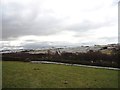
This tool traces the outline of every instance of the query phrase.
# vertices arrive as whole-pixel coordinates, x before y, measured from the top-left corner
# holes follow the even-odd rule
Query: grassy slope
[[[20,62],[3,62],[3,88],[15,88],[13,87],[22,88],[100,88],[104,87],[102,88],[110,87],[108,88],[114,87],[118,87],[118,71],[101,69],[87,68],[83,67],[69,66],[62,65],[44,64],[36,64]],[[65,84],[65,80],[69,81],[67,82],[69,83]],[[38,69],[40,70],[35,70]]]
[[[2,86],[2,61],[0,61],[0,90],[1,90]]]

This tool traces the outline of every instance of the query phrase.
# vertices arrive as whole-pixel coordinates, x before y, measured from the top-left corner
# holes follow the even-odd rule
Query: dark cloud
[[[33,6],[26,8],[22,5],[20,4],[12,3],[5,7],[4,5],[3,7],[3,11],[2,16],[3,14],[2,21],[2,25],[3,33],[2,31],[3,40],[5,39],[9,39],[11,37],[17,37],[27,35],[46,35],[53,34],[57,32],[61,22],[61,19],[58,19],[52,16],[48,10],[48,12],[46,11],[42,11],[41,8],[35,7]]]
[[[4,38],[15,37],[27,35],[48,35],[56,33],[58,30],[57,28],[59,27],[59,20],[56,19],[52,17],[47,18],[49,17],[44,17],[40,19],[38,20],[40,21],[32,21],[34,20],[30,21],[27,21],[23,22],[20,20],[15,19],[15,18],[11,20],[3,20],[3,40]]]
[[[47,4],[45,4],[47,2],[44,2],[46,0],[43,0],[45,5],[42,5],[43,3],[41,2],[42,0],[34,0],[35,2],[31,1],[33,0],[28,0],[27,2],[17,1],[10,1],[8,0],[9,3],[6,3],[2,5],[2,36],[3,40],[8,40],[8,42],[10,38],[17,39],[20,37],[30,35],[37,36],[41,36],[56,35],[56,36],[65,31],[72,31],[73,34],[69,33],[68,32],[69,35],[68,36],[73,37],[79,40],[80,36],[81,37],[86,39],[86,36],[91,35],[91,36],[95,34],[91,33],[92,32],[94,32],[96,30],[103,30],[99,28],[102,28],[109,27],[113,26],[114,27],[116,23],[117,20],[116,15],[117,17],[115,9],[112,9],[115,7],[108,4],[108,5],[111,10],[110,12],[106,4],[102,7],[102,1],[105,1],[103,0],[99,2],[101,2],[100,6],[98,2],[99,9],[96,4],[95,6],[91,2],[90,7],[94,7],[89,11],[89,7],[83,7],[85,6],[81,4],[81,6],[75,7],[75,5],[73,5],[73,7],[69,9],[65,7],[65,3],[63,7],[61,5],[57,7],[57,5],[56,4],[53,8],[52,5],[55,5],[51,3],[51,5]],[[38,42],[38,43],[35,41],[26,41],[26,44],[24,44],[25,49],[26,48],[35,47],[33,48],[41,47],[41,45],[45,46],[45,45],[49,46],[50,43],[48,42]],[[106,37],[104,37],[98,40],[112,41],[117,39],[113,38],[115,37],[111,37],[111,39]],[[60,42],[61,44],[66,45],[69,43],[64,43]],[[76,18],[80,18],[79,19],[81,18],[80,23]],[[64,8],[65,8],[65,11],[63,8],[63,12],[60,10],[62,10],[61,7]],[[96,43],[94,42],[89,42],[89,39],[87,43]],[[114,3],[112,4],[116,3],[117,0],[112,2]],[[62,33],[64,34],[67,36],[67,34],[66,33]],[[47,5],[48,5],[48,8],[46,9],[47,6],[44,6]],[[64,37],[59,38],[62,39],[64,39]],[[81,8],[80,10],[77,8]],[[102,37],[102,33],[100,33],[101,35]],[[70,6],[73,4],[71,3],[72,4],[68,6]],[[113,12],[113,14],[112,15],[112,10]],[[54,42],[57,43],[58,45],[58,42]],[[109,1],[111,2],[113,0]],[[100,11],[100,12],[97,11],[101,10]],[[94,15],[95,17],[95,18],[93,17]],[[72,20],[74,19],[75,17],[75,20]],[[54,45],[53,42],[52,45]],[[71,14],[73,15],[68,15]],[[78,16],[81,15],[80,17]],[[28,43],[31,42],[33,43]],[[55,7],[56,5],[56,9]],[[52,10],[51,8],[52,6]],[[105,7],[105,11],[104,9]],[[108,9],[108,13],[107,11]],[[68,10],[68,14],[67,12]],[[91,18],[92,16],[92,20]]]
[[[28,6],[20,3],[12,2],[4,5],[2,5],[3,11],[2,16],[3,14],[2,21],[2,30],[3,28],[2,36],[3,40],[5,39],[9,39],[11,37],[15,38],[18,37],[28,35],[36,35],[40,36],[44,35],[49,35],[53,34],[58,33],[64,30],[71,30],[78,33],[87,32],[88,30],[95,29],[109,25],[111,25],[111,21],[106,21],[102,23],[93,23],[92,21],[84,20],[83,21],[83,22],[70,25],[69,24],[65,26],[61,23],[64,23],[65,20],[57,17],[52,14],[55,13],[51,11],[53,10],[46,10],[39,6],[40,5],[35,5],[38,3],[34,3],[29,5]]]
[[[112,23],[108,21],[101,23],[94,23],[90,21],[86,21],[86,20],[81,23],[79,23],[71,25],[66,26],[62,25],[62,20],[60,19],[58,19],[49,15],[47,15],[45,14],[44,16],[40,17],[36,15],[36,17],[33,13],[33,15],[26,17],[27,18],[26,20],[19,15],[14,15],[14,17],[4,16],[3,15],[3,19],[2,22],[3,20],[2,26],[3,24],[3,39],[7,39],[11,37],[16,37],[28,35],[36,35],[40,36],[45,35],[49,35],[53,34],[58,33],[65,30],[69,31],[70,30],[76,32],[80,34],[81,32],[81,35],[83,31],[85,34],[88,30],[100,28],[105,26],[112,25]]]

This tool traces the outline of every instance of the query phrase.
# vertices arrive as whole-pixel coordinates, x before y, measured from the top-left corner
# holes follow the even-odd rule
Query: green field
[[[117,88],[118,86],[118,71],[114,70],[98,69],[85,67],[69,66],[62,65],[48,64],[35,64],[27,62],[20,62],[4,61],[3,63],[2,61],[3,69],[2,74],[3,74],[2,78],[3,82],[3,88]]]

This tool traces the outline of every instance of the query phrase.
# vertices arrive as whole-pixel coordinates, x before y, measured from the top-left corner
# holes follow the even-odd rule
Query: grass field
[[[0,90],[1,90],[2,86],[2,61],[0,61]]]
[[[3,74],[2,78],[3,82],[3,88],[117,88],[118,86],[118,71],[113,70],[99,69],[83,67],[71,66],[60,65],[50,64],[36,64],[25,62],[16,62],[4,61],[2,65],[3,65],[3,69],[2,74]]]

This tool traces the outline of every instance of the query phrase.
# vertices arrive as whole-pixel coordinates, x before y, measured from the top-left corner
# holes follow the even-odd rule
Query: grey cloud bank
[[[86,1],[80,0],[31,0],[4,0],[2,3],[2,37],[3,41],[8,41],[12,43],[12,41],[17,42],[24,36],[28,37],[32,35],[37,36],[34,40],[30,37],[27,42],[25,41],[23,46],[26,47],[39,47],[42,43],[37,43],[38,41],[40,42],[44,42],[44,39],[48,43],[42,44],[46,45],[50,42],[58,43],[60,45],[66,45],[68,44],[64,42],[68,42],[72,44],[76,44],[88,43],[88,44],[92,43],[97,44],[99,39],[101,44],[106,43],[117,43],[118,36],[117,27],[118,27],[117,22],[118,18],[117,17],[117,4],[118,0],[102,0],[98,1],[94,0],[84,0]],[[29,40],[33,40],[35,42],[30,44],[28,44]],[[63,40],[64,43],[60,42]],[[49,39],[47,41],[46,38],[47,38]],[[109,38],[105,38],[105,36],[107,37]],[[51,37],[54,36],[53,38]],[[92,38],[87,38],[90,37]]]

